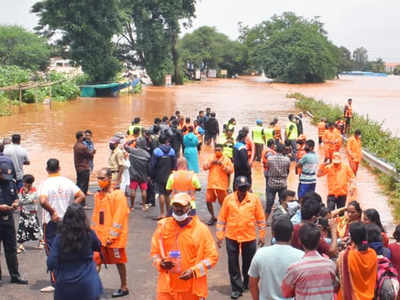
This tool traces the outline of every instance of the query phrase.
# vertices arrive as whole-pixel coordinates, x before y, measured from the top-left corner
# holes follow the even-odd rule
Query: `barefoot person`
[[[114,189],[112,185],[112,171],[108,168],[102,168],[97,175],[97,179],[100,190],[95,195],[95,201],[92,218],[93,228],[101,242],[101,254],[100,264],[116,264],[120,278],[121,283],[121,287],[111,295],[113,298],[126,296],[130,293],[127,286],[127,275],[126,264],[127,262],[126,249],[128,230],[128,217],[130,211],[127,200],[122,190]]]

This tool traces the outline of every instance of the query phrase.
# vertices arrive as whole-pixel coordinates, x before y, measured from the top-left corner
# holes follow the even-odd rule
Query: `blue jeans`
[[[315,192],[316,184],[316,183],[309,184],[299,183],[298,188],[298,197],[299,199],[304,197],[309,191]]]

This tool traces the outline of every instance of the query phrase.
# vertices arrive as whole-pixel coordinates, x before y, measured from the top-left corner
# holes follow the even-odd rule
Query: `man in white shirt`
[[[287,298],[282,296],[281,289],[281,284],[289,266],[303,258],[304,252],[297,249],[291,246],[290,242],[293,230],[293,226],[288,216],[283,215],[276,218],[272,225],[272,231],[277,243],[272,246],[260,248],[256,253],[253,259],[249,270],[250,282],[250,289],[253,300],[282,300]]]
[[[28,157],[27,152],[20,144],[21,140],[21,136],[18,134],[13,134],[11,139],[12,143],[7,145],[4,149],[4,155],[8,157],[12,160],[16,173],[16,178],[17,192],[21,189],[23,184],[22,182],[22,178],[24,174],[23,169],[24,165],[29,165],[30,163]]]
[[[59,175],[60,168],[58,159],[49,159],[47,162],[47,168],[46,168],[49,177],[40,185],[39,192],[39,200],[42,207],[44,209],[43,214],[43,228],[45,244],[46,256],[48,254],[57,232],[57,225],[63,217],[69,205],[73,203],[81,203],[85,198],[84,193],[69,179]],[[50,273],[52,286],[47,287],[42,289],[41,292],[53,292],[54,290],[55,277],[54,273]]]

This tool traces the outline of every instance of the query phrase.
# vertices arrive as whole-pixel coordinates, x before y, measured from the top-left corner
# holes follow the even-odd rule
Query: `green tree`
[[[368,65],[367,70],[369,71],[379,73],[384,73],[385,71],[385,62],[380,58],[376,59],[378,60],[368,62],[367,67]]]
[[[5,65],[15,65],[24,68],[34,70],[45,70],[49,64],[50,52],[50,48],[45,39],[41,38],[37,35],[28,31],[21,27],[17,26],[4,26],[0,26],[0,64]]]
[[[112,41],[113,36],[121,30],[122,22],[122,14],[119,0],[98,0],[94,1],[82,0],[42,0],[33,5],[32,12],[38,14],[39,18],[39,25],[36,29],[46,36],[61,36],[62,44],[68,46],[68,56],[79,65],[81,65],[84,72],[89,75],[90,81],[95,82],[107,82],[112,81],[117,73],[120,69],[120,63],[114,55],[114,45]]]
[[[248,67],[247,62],[247,52],[245,46],[238,41],[232,41],[224,34],[220,33],[213,27],[203,26],[190,33],[185,35],[178,43],[178,49],[183,63],[187,66],[191,66],[191,68],[199,68],[203,70],[214,69],[227,69],[230,76],[231,75],[242,72]]]
[[[172,72],[175,83],[180,84],[184,82],[183,81],[177,48],[178,37],[182,26],[187,27],[191,25],[191,21],[194,16],[196,0],[171,0],[167,1],[149,0],[123,0],[122,5],[125,9],[126,19],[121,38],[118,44],[119,51],[119,55],[122,59],[127,60],[134,65],[139,64],[144,66],[155,85],[160,85],[164,84],[165,75]]]
[[[343,47],[337,48],[338,54],[338,72],[348,71],[352,71],[353,63],[353,62],[351,58],[351,52],[347,48],[342,46]]]
[[[354,68],[357,70],[362,71],[366,71],[368,68],[368,53],[367,49],[363,47],[359,47],[353,51],[353,56]]]
[[[393,72],[394,75],[400,75],[400,65],[396,66]]]
[[[309,20],[295,15],[294,13],[287,12],[280,16],[274,15],[270,21],[266,21],[252,28],[241,28],[241,38],[247,46],[252,48],[249,54],[251,58],[251,64],[258,69],[262,69],[268,77],[282,81],[291,83],[312,82],[323,82],[324,80],[333,78],[337,73],[337,57],[334,50],[334,46],[327,38],[323,25],[317,17]]]

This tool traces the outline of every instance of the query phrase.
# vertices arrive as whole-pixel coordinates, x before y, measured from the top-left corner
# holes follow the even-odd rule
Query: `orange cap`
[[[171,205],[175,204],[179,204],[183,206],[186,206],[190,204],[192,199],[190,195],[186,193],[179,193],[175,195],[174,196],[171,201]]]
[[[337,164],[340,163],[341,163],[342,159],[340,154],[339,152],[335,152],[334,154],[333,152],[333,157],[332,162]]]

